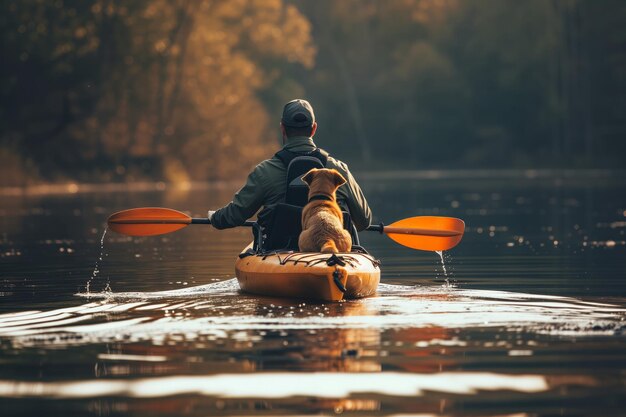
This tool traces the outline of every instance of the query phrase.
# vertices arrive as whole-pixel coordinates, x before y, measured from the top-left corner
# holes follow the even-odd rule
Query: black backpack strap
[[[299,155],[295,153],[287,150],[286,149],[282,149],[275,154],[275,158],[276,156],[284,165],[286,169],[289,165],[289,164],[294,158],[298,156]]]
[[[306,153],[298,153],[292,152],[286,149],[283,149],[277,152],[275,155],[284,164],[287,169],[291,161],[297,157],[302,156],[308,156],[313,157],[319,160],[325,168],[328,160],[329,153],[324,150],[320,148],[316,148],[316,149],[310,152]]]
[[[309,156],[313,156],[320,160],[320,161],[324,167],[326,167],[329,155],[329,153],[324,150],[320,148],[316,148]]]

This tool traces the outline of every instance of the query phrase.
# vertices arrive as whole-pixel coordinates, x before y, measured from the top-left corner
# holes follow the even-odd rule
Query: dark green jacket
[[[287,170],[282,161],[275,156],[258,164],[249,175],[245,184],[235,195],[232,202],[215,212],[212,218],[212,223],[215,228],[222,229],[239,226],[252,216],[263,206],[265,211],[278,203],[284,202],[287,185]],[[363,230],[371,224],[372,214],[362,191],[345,163],[330,157],[325,167],[337,169],[348,182],[337,189],[337,200],[340,205],[348,208],[353,222],[358,230]],[[306,153],[314,150],[316,146],[311,137],[294,137],[289,139],[284,148],[295,153]]]

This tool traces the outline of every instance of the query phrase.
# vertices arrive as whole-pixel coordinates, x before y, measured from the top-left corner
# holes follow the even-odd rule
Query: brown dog
[[[350,233],[343,228],[343,218],[341,210],[336,201],[336,189],[347,181],[339,172],[333,169],[312,169],[306,174],[301,179],[309,185],[309,202],[302,210],[302,232],[299,237],[299,249],[303,252],[320,252],[327,253],[350,252],[352,243]]]

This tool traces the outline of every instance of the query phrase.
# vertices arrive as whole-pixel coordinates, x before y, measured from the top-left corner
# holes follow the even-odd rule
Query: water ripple
[[[101,300],[73,307],[47,311],[33,311],[0,315],[0,337],[8,341],[13,347],[100,343],[117,340],[135,341],[150,340],[159,344],[170,335],[184,335],[185,340],[200,338],[219,339],[238,331],[344,329],[375,329],[379,330],[428,327],[461,328],[502,327],[509,331],[525,330],[538,333],[588,335],[612,335],[622,333],[626,309],[618,305],[585,301],[572,298],[500,291],[468,290],[451,287],[429,287],[381,285],[377,297],[336,304],[295,304],[282,306],[276,299],[239,295],[235,279],[222,282],[170,291],[90,294],[90,298],[101,298]]]

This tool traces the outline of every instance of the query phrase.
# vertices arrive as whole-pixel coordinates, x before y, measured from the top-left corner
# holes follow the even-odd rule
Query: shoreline
[[[615,182],[626,181],[626,170],[622,169],[460,169],[458,170],[406,170],[355,172],[360,181],[367,181],[371,182],[393,180],[441,181],[448,180],[507,181],[513,180],[532,181],[552,180],[558,185],[571,181],[577,182],[588,180],[596,181],[601,180]],[[240,186],[244,179],[234,179],[230,180],[194,181],[176,183],[159,181],[143,181],[104,183],[93,182],[89,183],[71,182],[34,184],[22,186],[10,186],[0,187],[0,197],[39,195],[90,193],[145,192],[175,191],[184,192],[195,190],[220,189],[229,189]]]

